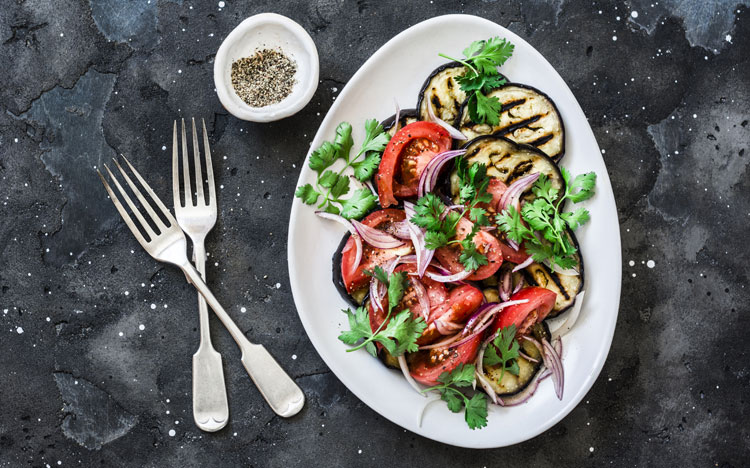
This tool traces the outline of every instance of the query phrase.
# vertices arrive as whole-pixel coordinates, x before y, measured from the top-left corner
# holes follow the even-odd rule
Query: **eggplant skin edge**
[[[579,286],[572,299],[570,305],[558,311],[551,311],[544,320],[554,318],[569,310],[575,303],[575,298],[583,289],[585,282],[585,273],[583,256],[577,239],[572,229],[567,229],[567,232],[570,237],[572,242],[576,249],[579,260],[579,273],[580,281]],[[550,269],[545,265],[541,265],[549,275]],[[524,268],[524,277],[528,282],[528,275]]]
[[[506,393],[498,394],[499,397],[509,397],[517,394],[523,391],[540,371],[542,367],[542,363],[541,361],[535,365],[535,371],[530,375],[528,380],[524,383],[515,391]],[[541,324],[547,337],[551,335],[549,327],[547,323],[543,321]]]
[[[533,91],[539,94],[548,100],[551,104],[558,117],[560,123],[561,137],[561,151],[556,156],[548,155],[555,163],[559,163],[565,154],[566,132],[564,122],[557,106],[554,100],[550,98],[547,94],[536,88],[525,84],[513,82],[506,82],[505,84],[495,89],[499,89],[505,87],[513,86]],[[465,108],[468,104],[468,98],[461,106],[456,121],[451,124],[456,128],[460,128]],[[507,132],[495,132],[495,133],[484,135],[482,136],[501,136],[507,134]],[[417,106],[419,110],[420,101]],[[525,143],[516,143],[520,145]],[[543,151],[535,148],[545,154]]]
[[[418,114],[416,108],[411,108],[407,109],[401,109],[400,111],[399,120],[402,121],[408,118],[413,118],[419,120]],[[393,126],[395,122],[396,115],[394,114],[381,121],[380,124],[383,128],[385,132],[389,132]]]
[[[333,282],[337,290],[343,299],[354,307],[357,308],[362,305],[356,302],[348,292],[344,283],[341,271],[342,251],[350,237],[350,233],[346,233],[343,237],[339,245],[335,251],[332,258],[332,276]]]

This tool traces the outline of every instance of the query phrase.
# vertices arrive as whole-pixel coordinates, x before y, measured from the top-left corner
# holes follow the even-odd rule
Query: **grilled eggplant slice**
[[[519,340],[520,349],[527,355],[537,360],[537,362],[530,361],[521,356],[517,360],[519,367],[519,375],[517,376],[508,371],[502,372],[500,365],[490,366],[484,365],[484,371],[494,391],[500,396],[509,396],[517,393],[523,390],[530,382],[539,371],[542,365],[542,357],[540,352],[536,346],[527,340]],[[536,324],[532,330],[534,337],[538,340],[543,338],[549,339],[550,334],[546,324]]]
[[[435,116],[451,124],[457,120],[461,113],[461,108],[466,98],[465,92],[461,90],[457,78],[465,74],[465,66],[457,62],[450,62],[439,67],[432,72],[426,80],[420,91],[417,103],[417,109],[420,120],[430,121],[427,106],[427,100],[431,100]]]
[[[404,109],[400,111],[399,120],[400,125],[398,127],[399,129],[409,124],[417,121],[418,117],[416,109]],[[381,122],[381,124],[385,131],[389,133],[392,137],[395,133],[396,129],[394,124],[396,116],[395,114]]]
[[[569,239],[578,251],[575,253],[576,263],[574,269],[578,271],[578,275],[565,275],[557,273],[552,270],[544,264],[533,263],[524,270],[524,277],[529,284],[542,287],[551,290],[557,294],[557,298],[554,306],[547,318],[555,317],[570,308],[575,302],[576,295],[580,292],[583,287],[584,281],[584,267],[582,258],[577,240],[572,230],[568,229],[567,232]]]
[[[538,148],[557,162],[561,159],[564,153],[564,128],[562,120],[554,103],[550,98],[540,91],[532,87],[515,83],[509,83],[490,92],[487,97],[497,97],[502,104],[499,125],[477,124],[471,121],[466,104],[462,107],[460,120],[456,124],[457,128],[470,139],[482,135],[492,134],[505,136],[518,143],[524,143]]]
[[[552,187],[557,188],[560,198],[564,193],[564,180],[556,163],[549,157],[541,151],[531,146],[516,143],[504,137],[492,135],[484,135],[476,138],[465,145],[467,162],[471,164],[476,162],[486,164],[488,175],[499,179],[508,185],[526,175],[537,172],[544,173],[550,180]],[[450,177],[452,195],[457,197],[459,190],[459,180],[455,169]],[[530,189],[523,194],[521,199],[529,201],[535,198]]]
[[[341,274],[342,251],[351,235],[347,233],[342,239],[332,258],[332,270],[333,282],[340,295],[349,303],[356,308],[362,305],[368,298],[369,292],[369,288],[363,288],[357,291],[355,291],[350,295],[347,290]]]

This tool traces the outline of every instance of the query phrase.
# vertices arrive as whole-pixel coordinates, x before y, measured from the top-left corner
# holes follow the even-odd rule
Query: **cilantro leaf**
[[[368,270],[363,270],[363,273],[368,276],[373,276],[379,281],[384,284],[388,284],[388,274],[384,271],[382,267],[377,264],[372,271]]]
[[[451,236],[444,232],[436,231],[425,231],[425,247],[431,250],[435,250],[448,244],[451,238]]]
[[[466,57],[472,61],[477,70],[483,74],[497,74],[497,68],[505,63],[511,56],[514,49],[514,45],[505,39],[501,39],[497,36],[484,41],[475,41],[478,43],[473,43],[466,49],[463,52]]]
[[[485,255],[478,251],[476,244],[473,243],[473,235],[461,241],[462,250],[459,259],[460,261],[468,271],[473,271],[484,265],[488,265],[488,260]],[[476,228],[479,225],[475,225]]]
[[[449,410],[456,413],[465,410],[465,419],[468,426],[472,429],[482,428],[487,424],[487,401],[486,396],[482,393],[476,393],[470,398],[465,395],[458,389],[469,387],[473,385],[475,378],[475,366],[472,364],[460,364],[450,372],[445,372],[441,373],[437,380],[439,384],[424,390],[423,392],[434,390],[439,392],[443,401],[446,401]]]
[[[499,115],[502,109],[502,104],[496,96],[492,96],[488,97],[480,92],[476,92],[475,95],[476,98],[475,103],[475,114],[478,120],[478,123],[485,123],[492,126],[498,125],[499,121]]]
[[[339,175],[335,183],[331,188],[330,192],[333,197],[337,199],[343,195],[349,192],[350,186],[349,181],[349,177],[343,175]]]
[[[393,356],[398,356],[406,352],[416,352],[418,349],[417,340],[421,335],[427,325],[422,317],[414,318],[408,308],[400,312],[389,321],[385,329],[379,333],[378,341],[386,347]],[[385,341],[389,342],[386,345]]]
[[[467,401],[465,401],[465,419],[470,429],[472,430],[485,427],[487,424],[487,417],[488,413],[487,406],[487,399],[485,393],[477,392]]]
[[[390,134],[386,133],[381,124],[375,119],[368,119],[365,124],[366,135],[362,147],[357,156],[370,152],[377,152],[379,153],[383,151],[390,140]]]
[[[350,164],[354,170],[354,175],[359,181],[364,182],[372,178],[375,173],[378,169],[381,159],[380,153],[375,152],[371,152],[361,161]]]
[[[309,160],[309,167],[319,174],[323,170],[331,166],[337,157],[337,152],[336,148],[332,143],[325,141],[319,148],[311,153]]]
[[[336,129],[336,135],[334,141],[334,145],[336,148],[337,157],[346,161],[349,161],[349,157],[350,151],[353,145],[352,131],[352,127],[350,123],[344,121],[339,124]]]
[[[309,183],[298,187],[295,192],[295,196],[301,199],[305,204],[311,205],[316,203],[320,194],[320,193],[316,191],[312,185]]]
[[[338,339],[348,345],[354,345],[362,339],[368,339],[372,337],[372,333],[368,313],[365,307],[358,307],[353,314],[349,309],[343,311],[347,316],[349,324],[350,330],[342,332],[339,336]],[[373,356],[376,355],[374,346],[367,349]],[[370,352],[371,348],[373,352]]]
[[[393,309],[401,300],[404,294],[406,283],[406,272],[399,272],[390,274],[388,281],[387,295],[389,307],[389,311]]]
[[[592,197],[594,194],[593,188],[596,181],[596,173],[592,172],[578,175],[572,182],[566,184],[568,193],[567,197],[574,203],[578,203],[586,200]]]
[[[451,238],[455,236],[457,223],[460,218],[460,214],[448,209],[444,203],[433,193],[427,193],[416,202],[415,207],[415,215],[409,220],[414,224],[425,229],[425,246],[429,249],[434,250],[448,244]]]
[[[337,182],[339,178],[339,174],[331,170],[327,170],[322,173],[318,180],[318,184],[322,187],[331,189]]]
[[[519,368],[516,361],[519,357],[519,344],[515,337],[516,333],[516,329],[515,325],[511,325],[500,330],[498,335],[486,349],[484,357],[484,363],[490,366],[501,365],[501,375],[498,381],[501,381],[506,370],[518,376]]]
[[[355,191],[351,197],[343,201],[342,204],[341,215],[347,219],[360,219],[367,213],[375,207],[377,202],[377,197],[368,189],[363,188]]]
[[[504,39],[494,37],[490,39],[472,42],[463,52],[465,59],[455,59],[443,54],[438,54],[446,58],[460,62],[466,67],[465,73],[457,79],[462,89],[468,96],[467,104],[471,120],[476,123],[496,126],[499,122],[499,116],[503,106],[495,96],[486,96],[492,90],[505,84],[505,80],[499,73],[498,68],[506,62],[512,55],[514,48],[513,44]]]

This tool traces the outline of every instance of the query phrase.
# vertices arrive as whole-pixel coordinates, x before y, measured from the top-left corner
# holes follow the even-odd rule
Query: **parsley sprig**
[[[488,263],[487,257],[479,251],[472,240],[482,227],[491,224],[486,210],[478,205],[482,203],[489,203],[493,198],[487,191],[490,178],[487,174],[486,166],[480,162],[469,165],[463,157],[459,157],[456,161],[456,168],[459,180],[459,200],[466,205],[465,212],[473,223],[472,229],[463,240],[451,240],[456,234],[456,229],[462,215],[452,210],[448,211],[446,206],[434,193],[428,193],[419,199],[415,207],[415,215],[410,219],[413,223],[425,229],[425,244],[427,248],[433,250],[448,245],[458,243],[461,247],[460,261],[468,271],[473,271]]]
[[[500,330],[498,334],[491,344],[486,350],[483,360],[484,363],[490,366],[501,365],[501,374],[498,381],[501,381],[506,370],[512,374],[518,376],[520,371],[517,360],[520,356],[519,351],[519,344],[515,337],[516,333],[516,329],[515,325],[511,325]]]
[[[457,413],[465,408],[465,419],[468,426],[472,429],[481,428],[487,426],[487,399],[485,394],[480,392],[475,393],[471,398],[467,397],[463,392],[458,389],[472,386],[475,378],[475,366],[472,364],[459,364],[455,369],[450,372],[443,372],[438,378],[438,385],[422,390],[423,393],[433,390],[438,391],[441,395],[441,399],[446,402],[450,411]]]
[[[499,116],[502,109],[502,105],[496,96],[486,96],[490,91],[506,83],[505,79],[498,73],[498,67],[504,64],[511,56],[515,46],[505,39],[495,37],[487,40],[474,41],[463,52],[465,59],[456,59],[441,53],[440,56],[463,64],[466,68],[465,74],[457,79],[462,89],[468,96],[468,109],[471,120],[476,123],[486,123],[493,126],[499,124]]]
[[[374,333],[371,328],[367,309],[359,306],[354,313],[348,309],[344,311],[347,315],[350,327],[350,331],[343,331],[337,339],[354,347],[347,350],[349,352],[364,348],[373,356],[377,356],[377,349],[374,342],[380,343],[392,356],[396,357],[406,352],[416,352],[418,348],[416,342],[426,327],[425,320],[421,317],[414,319],[409,309],[404,309],[391,318],[393,310],[403,297],[407,281],[405,272],[393,273],[389,276],[381,267],[376,266],[374,271],[368,273],[387,285],[388,311],[385,319]]]
[[[519,212],[512,207],[495,217],[499,227],[507,234],[508,238],[520,244],[524,242],[526,250],[536,262],[548,260],[564,269],[573,268],[576,264],[574,254],[578,251],[566,233],[567,228],[573,230],[587,222],[591,218],[587,209],[581,207],[571,212],[561,212],[560,208],[565,200],[569,199],[575,204],[593,197],[596,174],[592,172],[581,174],[574,178],[566,168],[560,168],[565,184],[565,194],[558,199],[559,192],[545,175],[541,174],[531,191],[537,196],[532,202],[524,204]]]
[[[368,119],[365,124],[366,135],[363,144],[354,157],[349,157],[353,146],[352,127],[348,122],[343,122],[338,125],[334,142],[326,141],[309,156],[309,167],[317,173],[315,185],[308,183],[297,188],[295,195],[308,205],[315,205],[322,196],[322,199],[317,207],[331,213],[338,214],[348,219],[359,219],[375,206],[378,198],[367,188],[359,188],[347,199],[341,198],[350,191],[350,181],[348,176],[343,174],[347,168],[352,167],[354,171],[354,177],[361,182],[369,180],[377,170],[381,158],[381,154],[391,137],[375,119]],[[343,160],[346,164],[339,170],[329,169],[338,160]]]

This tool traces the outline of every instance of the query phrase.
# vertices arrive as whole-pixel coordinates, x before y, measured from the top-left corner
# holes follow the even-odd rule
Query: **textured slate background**
[[[747,227],[750,220],[748,165],[750,89],[750,19],[746,1],[633,0],[626,3],[553,1],[420,2],[319,0],[314,2],[62,1],[5,1],[0,9],[0,362],[0,466],[294,466],[301,463],[334,466],[746,466],[750,458],[749,387]],[[617,331],[604,371],[582,404],[547,433],[515,447],[482,452],[452,448],[408,433],[371,411],[341,385],[316,354],[298,321],[287,281],[286,244],[287,217],[298,171],[317,126],[349,77],[383,43],[403,28],[449,11],[482,15],[519,33],[544,54],[573,89],[594,129],[614,184],[623,241],[623,289]],[[224,352],[232,419],[226,430],[207,436],[192,423],[190,361],[198,339],[195,296],[178,271],[160,266],[145,255],[111,208],[93,169],[116,154],[126,154],[149,175],[157,192],[167,197],[171,121],[192,114],[207,118],[220,185],[220,222],[209,240],[211,284],[249,338],[265,343],[305,390],[309,401],[302,414],[288,421],[273,416],[240,366],[234,343],[216,326],[213,341]],[[245,124],[226,114],[213,92],[212,59],[223,37],[245,17],[267,10],[290,16],[311,32],[321,55],[321,82],[313,101],[297,116],[269,125]]]

